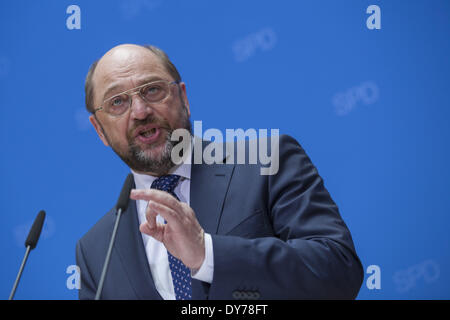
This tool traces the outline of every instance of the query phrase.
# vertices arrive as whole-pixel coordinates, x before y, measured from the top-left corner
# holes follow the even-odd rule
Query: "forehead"
[[[114,92],[124,91],[139,85],[148,78],[158,78],[170,80],[172,78],[163,65],[161,59],[148,49],[131,45],[129,46],[122,46],[111,50],[104,55],[98,63],[93,76],[94,92],[94,98],[97,102],[109,91],[116,91]]]

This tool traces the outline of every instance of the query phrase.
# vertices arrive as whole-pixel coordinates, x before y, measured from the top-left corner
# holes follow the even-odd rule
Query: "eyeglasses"
[[[131,107],[132,103],[132,95],[139,94],[141,98],[145,101],[149,103],[155,103],[160,102],[166,99],[170,94],[170,85],[175,84],[179,84],[181,81],[175,81],[171,82],[166,80],[159,80],[157,81],[151,82],[135,88],[126,91],[105,100],[102,105],[95,109],[94,110],[94,114],[98,111],[103,110],[107,113],[113,116],[119,116],[123,114]]]

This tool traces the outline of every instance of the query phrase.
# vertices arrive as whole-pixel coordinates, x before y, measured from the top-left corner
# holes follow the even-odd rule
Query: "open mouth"
[[[135,138],[139,141],[147,144],[155,142],[159,137],[161,132],[161,128],[153,126],[148,126],[150,127],[143,128],[138,131],[136,136]]]
[[[139,133],[139,135],[140,135],[146,138],[150,137],[155,134],[156,134],[157,130],[156,128],[150,128],[150,129]]]

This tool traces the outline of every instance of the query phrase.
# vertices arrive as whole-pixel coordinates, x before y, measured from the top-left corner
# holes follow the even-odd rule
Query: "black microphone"
[[[21,277],[23,271],[29,254],[31,250],[35,248],[39,239],[45,218],[45,211],[41,210],[38,214],[30,230],[27,238],[25,242],[26,252],[21,265],[17,276],[11,292],[8,300],[13,300],[15,293]]]
[[[132,174],[130,173],[127,177],[125,181],[119,197],[116,206],[117,214],[115,223],[104,264],[96,294],[95,299],[99,301],[108,268],[112,250],[121,215],[127,208],[129,201],[130,193],[134,183],[134,179]]]

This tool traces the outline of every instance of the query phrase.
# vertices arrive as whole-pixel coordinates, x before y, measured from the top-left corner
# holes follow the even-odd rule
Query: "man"
[[[175,142],[170,140],[173,130],[182,128],[190,131],[190,110],[185,86],[178,72],[165,53],[154,46],[120,45],[107,52],[89,71],[86,81],[86,107],[92,114],[90,120],[103,143],[111,147],[130,168],[134,177],[135,185],[128,208],[121,220],[102,294],[102,299],[352,299],[357,296],[363,277],[362,266],[356,254],[350,234],[315,167],[299,144],[290,137],[281,135],[279,143],[279,171],[273,175],[260,175],[261,165],[228,165],[226,152],[222,163],[200,164],[191,161],[191,148],[186,151],[184,163],[175,165],[171,157]],[[115,209],[111,209],[77,244],[77,262],[81,270],[80,299],[92,299],[95,295],[115,218]],[[209,142],[192,139],[194,146],[205,147]]]

